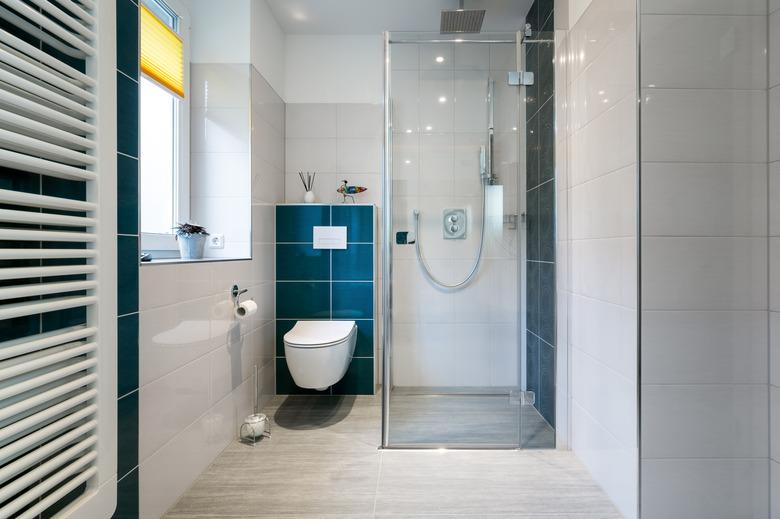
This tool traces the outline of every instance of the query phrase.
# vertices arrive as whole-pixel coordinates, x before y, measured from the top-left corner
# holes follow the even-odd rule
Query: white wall
[[[250,0],[222,0],[218,2],[211,0],[181,0],[189,11],[191,19],[191,61],[197,63],[250,63]]]
[[[282,29],[278,23],[265,0],[252,0],[250,7],[250,59],[252,64],[266,80],[279,96],[285,98],[285,36]]]
[[[714,1],[641,0],[642,123],[641,133],[642,173],[642,350],[641,469],[643,519],[723,518],[764,518],[769,516],[768,329],[767,150],[767,4],[764,0]],[[772,160],[780,160],[780,146],[771,146]]]
[[[769,259],[770,271],[769,326],[770,368],[769,382],[770,416],[770,473],[771,517],[775,519],[780,518],[780,133],[775,129],[780,128],[780,4],[770,1],[769,30],[768,38],[769,46],[769,104],[770,108],[769,175],[768,187],[769,191]]]
[[[380,35],[362,35],[340,36],[316,35],[288,35],[286,39],[285,90],[285,101],[289,103],[381,103],[383,99],[383,43]]]
[[[626,518],[636,518],[638,494],[637,395],[637,183],[636,34],[634,2],[614,0],[593,0],[568,32],[557,33],[556,56],[556,148],[557,188],[559,356],[559,376],[570,376],[568,394],[571,447]]]
[[[274,394],[275,311],[274,292],[275,268],[274,261],[275,203],[284,201],[284,103],[258,72],[252,69],[251,200],[253,260],[164,265],[144,264],[140,271],[139,404],[140,517],[155,518],[163,514],[236,436],[242,419],[253,410],[253,366],[259,367],[259,408]],[[258,313],[246,321],[235,321],[229,291],[234,283],[249,290],[244,298],[254,298],[259,307]]]

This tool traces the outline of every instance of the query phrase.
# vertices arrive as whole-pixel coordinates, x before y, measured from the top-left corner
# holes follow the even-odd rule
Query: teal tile
[[[355,350],[353,354],[354,357],[373,357],[374,353],[374,320],[355,320],[356,324],[358,327],[358,332]]]
[[[526,319],[526,325],[527,329],[534,333],[539,333],[540,311],[539,305],[540,295],[540,263],[533,261],[527,261],[526,264]]]
[[[330,277],[330,250],[314,249],[312,244],[276,244],[276,279],[294,281],[328,281]]]
[[[118,258],[118,269],[117,273],[118,277],[118,315],[133,313],[138,311],[139,262],[138,239],[136,236],[117,236]]]
[[[87,488],[87,483],[85,482],[79,485],[46,509],[45,511],[40,514],[40,519],[50,519],[56,517],[67,507],[82,496],[85,492]]]
[[[374,281],[374,244],[349,244],[347,249],[337,249],[332,251],[333,262],[332,273],[332,279],[335,281]]]
[[[359,282],[334,282],[332,288],[332,314],[334,319],[373,319],[374,305],[373,283]]]
[[[555,140],[554,117],[554,99],[551,98],[539,111],[537,116],[539,127],[539,184],[554,178],[555,172]]]
[[[537,395],[539,411],[545,419],[551,426],[555,427],[555,349],[544,341],[540,341],[539,364],[539,391]]]
[[[344,377],[331,388],[334,395],[373,395],[375,390],[374,383],[374,358],[353,358],[347,371]]]
[[[276,317],[282,319],[330,319],[330,283],[326,282],[276,282]]]
[[[117,483],[117,502],[116,509],[111,519],[137,519],[140,517],[139,512],[139,489],[138,468],[136,468]]]
[[[120,153],[138,158],[139,154],[139,101],[138,84],[134,81],[123,74],[117,72],[117,149]]]
[[[540,359],[539,354],[540,342],[537,336],[527,331],[526,336],[526,380],[527,390],[533,392],[538,396],[539,390]],[[537,401],[534,405],[538,405]]]
[[[0,167],[0,189],[16,191],[21,191],[26,193],[41,194],[41,175],[32,174],[1,166]]]
[[[139,73],[139,10],[138,5],[130,0],[116,0],[116,7],[117,69],[132,78],[137,80]]]
[[[539,86],[537,80],[533,84],[524,88],[525,92],[526,114],[526,120],[530,120],[535,115],[538,110],[540,105],[539,100]],[[539,68],[539,53],[538,44],[532,43],[524,45],[526,52],[526,65],[525,70],[534,73],[535,78],[538,78]],[[538,30],[534,26],[534,31]]]
[[[139,371],[139,313],[125,315],[118,318],[118,331],[117,361],[118,375],[118,396],[121,397],[134,390],[138,389],[139,379],[138,375]]]
[[[531,189],[537,186],[539,182],[539,158],[540,154],[539,145],[539,121],[538,117],[533,117],[526,123],[526,189]]]
[[[138,390],[121,398],[117,402],[117,474],[119,478],[123,477],[138,465],[138,421],[139,417]]]
[[[138,205],[139,198],[138,161],[139,160],[121,155],[117,155],[117,230],[118,234],[138,234],[138,222],[139,218]]]
[[[555,234],[555,181],[551,180],[539,186],[538,190],[538,224],[536,228],[538,231],[538,260],[550,262],[555,261],[555,243],[556,239]]]
[[[342,204],[332,206],[332,226],[347,226],[347,242],[355,242],[372,243],[374,235],[374,224],[373,220],[374,206]]]
[[[538,309],[539,316],[538,319],[538,335],[546,342],[553,345],[555,344],[556,320],[555,314],[556,310],[555,303],[556,293],[555,264],[551,263],[538,263],[539,272]]]
[[[39,333],[41,324],[41,315],[30,315],[16,318],[0,320],[0,342],[17,339]]]
[[[86,323],[87,317],[86,307],[77,307],[74,308],[59,310],[42,314],[41,319],[41,332],[47,332],[67,327],[81,325]]]
[[[41,177],[41,193],[44,195],[86,201],[86,183],[82,181],[63,179],[46,176]]]
[[[326,205],[278,205],[276,208],[276,243],[311,243],[313,240],[313,226],[330,226],[330,207]]]
[[[539,248],[540,246],[539,232],[540,222],[539,188],[534,188],[526,192],[526,197],[527,215],[526,219],[527,239],[527,258],[530,260],[539,260],[540,256]]]
[[[291,330],[297,321],[295,320],[278,319],[275,324],[276,332],[276,355],[280,357],[285,357],[284,342],[284,335]]]
[[[303,394],[318,395],[325,395],[330,394],[330,390],[322,391],[318,391],[311,389],[305,389],[296,385],[291,375],[287,366],[286,359],[282,357],[278,357],[276,360],[276,395],[299,395]]]

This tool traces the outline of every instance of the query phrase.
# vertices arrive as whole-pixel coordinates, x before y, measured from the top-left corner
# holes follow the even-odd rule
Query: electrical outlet
[[[224,249],[224,234],[213,234],[209,236],[208,244],[210,249]]]

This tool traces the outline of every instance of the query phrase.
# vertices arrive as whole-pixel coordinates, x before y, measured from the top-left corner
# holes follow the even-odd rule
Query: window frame
[[[184,78],[184,97],[180,98],[173,94],[177,101],[174,128],[175,140],[177,144],[176,156],[177,160],[174,170],[175,197],[173,201],[175,220],[181,222],[189,220],[190,216],[190,42],[191,20],[188,11],[183,3],[178,0],[142,0],[143,4],[156,3],[163,3],[178,16],[177,31],[183,42]],[[173,229],[168,233],[150,233],[142,231],[140,213],[139,214],[139,232],[142,251],[154,253],[157,258],[164,257],[169,258],[176,257],[173,251],[178,252],[178,246]],[[139,71],[142,77],[156,84],[158,82]],[[140,195],[139,187],[139,210],[143,212],[143,200]],[[142,180],[142,175],[140,169],[140,153],[139,155],[139,184]],[[142,131],[142,122],[138,128]]]

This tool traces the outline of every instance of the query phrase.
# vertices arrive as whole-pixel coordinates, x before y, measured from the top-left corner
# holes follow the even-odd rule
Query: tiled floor
[[[215,461],[166,515],[167,519],[268,518],[328,519],[385,518],[421,518],[616,519],[621,517],[571,453],[550,450],[462,451],[438,451],[378,450],[380,415],[379,399],[372,397],[278,397],[264,411],[273,418],[273,437],[253,447],[234,442]]]
[[[532,405],[520,406],[519,401],[506,395],[416,394],[394,391],[391,396],[390,415],[390,443],[397,445],[493,445],[511,447],[521,446],[525,448],[555,448],[555,432]]]

